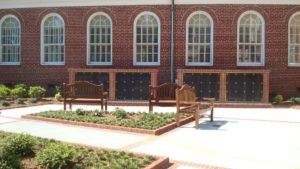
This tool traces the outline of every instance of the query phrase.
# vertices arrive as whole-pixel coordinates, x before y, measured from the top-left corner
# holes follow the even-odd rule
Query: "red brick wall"
[[[160,19],[161,25],[161,66],[149,66],[146,68],[160,68],[158,79],[159,83],[169,81],[170,77],[170,6],[123,6],[121,7],[77,7],[55,8],[14,9],[6,10],[0,10],[0,18],[7,14],[13,14],[17,16],[21,23],[21,66],[0,66],[0,83],[15,83],[24,82],[32,85],[35,84],[47,86],[49,84],[57,84],[68,81],[68,68],[144,68],[141,66],[133,66],[133,23],[135,18],[140,12],[147,11],[151,11],[157,14]],[[300,87],[300,67],[288,67],[288,21],[290,16],[295,12],[300,10],[300,6],[286,5],[282,5],[278,6],[274,5],[176,5],[175,28],[175,71],[177,68],[214,69],[270,69],[270,92],[276,92],[286,95],[293,95],[297,94],[296,87]],[[236,67],[237,35],[237,21],[240,14],[248,10],[255,10],[262,14],[265,20],[266,26],[266,34],[265,67]],[[214,66],[210,67],[193,67],[185,66],[185,36],[186,18],[193,12],[200,10],[205,11],[211,15],[214,21]],[[113,24],[113,66],[86,66],[86,24],[89,17],[95,12],[104,11],[112,18]],[[40,65],[40,29],[41,21],[45,15],[52,12],[57,12],[64,18],[66,29],[66,64],[63,66],[46,66]]]

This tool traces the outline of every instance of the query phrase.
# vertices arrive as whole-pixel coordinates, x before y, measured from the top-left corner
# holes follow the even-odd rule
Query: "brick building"
[[[175,0],[173,7],[171,0],[68,0],[46,0],[42,2],[38,0],[1,0],[0,5],[0,27],[1,31],[0,56],[0,83],[11,85],[22,82],[31,85],[42,85],[49,88],[56,84],[77,80],[87,80],[105,83],[111,99],[128,100],[143,99],[149,84],[158,84],[178,79],[180,83],[190,83],[196,86],[199,95],[216,97],[223,101],[267,101],[269,93],[278,93],[288,96],[300,95],[300,0],[267,0],[263,1],[253,0],[214,0]],[[134,94],[137,89],[141,96],[122,97],[129,91]],[[132,85],[126,84],[126,80],[132,81]],[[140,88],[135,89],[136,84],[141,83]]]

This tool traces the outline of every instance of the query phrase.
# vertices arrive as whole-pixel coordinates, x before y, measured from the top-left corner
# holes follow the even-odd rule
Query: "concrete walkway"
[[[263,168],[282,169],[289,168],[293,169],[300,168],[300,109],[247,109],[215,108],[215,122],[212,123],[206,118],[200,120],[200,129],[193,129],[193,122],[160,136],[145,135],[118,131],[106,130],[81,127],[45,122],[25,120],[20,118],[21,115],[39,112],[46,110],[57,110],[63,107],[60,105],[46,105],[29,108],[23,108],[8,110],[2,110],[0,118],[0,130],[20,133],[24,132],[36,136],[55,139],[63,141],[95,146],[136,152],[169,157],[176,165],[170,168],[186,169],[199,168],[206,168],[209,166],[214,166],[232,168]],[[121,107],[128,111],[147,111],[148,107]],[[174,112],[176,109],[165,107],[161,108],[155,107],[154,110],[161,112]],[[74,106],[74,110],[79,107],[86,109],[95,109],[95,106]],[[116,107],[110,106],[108,110],[112,110]]]

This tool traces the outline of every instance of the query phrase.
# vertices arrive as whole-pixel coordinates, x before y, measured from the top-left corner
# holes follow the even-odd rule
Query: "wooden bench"
[[[149,112],[153,111],[153,106],[155,105],[159,106],[170,105],[176,105],[175,90],[180,87],[177,84],[173,83],[165,83],[155,87],[151,86],[149,86]]]
[[[104,88],[103,84],[97,85],[90,83],[86,81],[79,81],[72,84],[63,84],[64,98],[64,110],[66,110],[66,104],[70,103],[69,104],[69,108],[72,109],[72,103],[100,103],[101,105],[101,109],[102,111],[104,106],[106,111],[107,109],[107,101],[108,96],[107,92],[104,92]]]
[[[213,121],[214,102],[215,98],[202,98],[200,99],[196,97],[196,93],[195,88],[188,85],[183,85],[180,89],[176,89],[176,122],[177,126],[180,126],[180,114],[183,113],[191,114],[194,116],[195,120],[195,128],[199,128],[199,120],[200,116],[205,116],[207,111],[210,111],[210,121]],[[209,104],[203,104],[197,101],[209,101]]]

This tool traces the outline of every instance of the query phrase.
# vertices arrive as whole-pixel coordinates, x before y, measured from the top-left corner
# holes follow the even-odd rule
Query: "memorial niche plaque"
[[[263,91],[263,75],[261,74],[228,74],[227,77],[227,101],[235,101],[256,102],[260,102],[262,101]]]
[[[102,83],[104,86],[104,90],[108,92],[109,90],[109,74],[104,72],[76,72],[75,75],[75,81],[87,81],[91,83],[96,84],[98,85]]]
[[[217,101],[219,98],[220,78],[219,74],[213,73],[185,73],[184,76],[184,84],[188,84],[195,87],[197,93],[197,97],[208,97],[215,98]]]
[[[149,94],[149,86],[151,81],[151,77],[150,73],[117,73],[116,76],[116,99],[119,100],[148,100]]]

